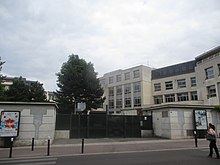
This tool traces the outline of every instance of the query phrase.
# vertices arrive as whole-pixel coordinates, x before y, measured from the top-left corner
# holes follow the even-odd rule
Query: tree
[[[64,63],[63,64],[60,71],[56,74],[58,78],[57,83],[58,81],[57,85],[59,88],[56,93],[58,100],[58,101],[64,112],[61,113],[70,113],[75,107],[76,103],[78,103],[82,102],[86,103],[86,110],[88,110],[92,108],[96,108],[101,107],[101,106],[104,101],[103,97],[102,99],[103,94],[103,90],[100,85],[99,83],[99,79],[97,78],[97,74],[94,70],[93,64],[91,62],[87,63],[84,59],[80,59],[78,55],[76,55],[72,54],[71,56],[70,54],[68,61]]]
[[[2,86],[2,81],[4,77],[1,73],[2,67],[5,62],[1,60],[1,56],[0,58],[0,100],[4,100],[5,95],[5,91],[3,85]]]
[[[33,101],[38,102],[44,102],[46,98],[44,88],[43,90],[42,84],[36,81],[36,82],[27,83],[21,76],[20,78],[16,79],[13,80],[13,83],[6,92],[6,96],[5,100],[8,101],[14,101],[29,102]]]

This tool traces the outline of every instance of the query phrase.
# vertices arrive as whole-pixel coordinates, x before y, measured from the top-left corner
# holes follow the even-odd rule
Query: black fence
[[[113,137],[111,138],[118,137],[141,137],[141,130],[152,130],[152,117],[150,116],[133,116],[115,115],[97,114],[83,115],[57,114],[56,119],[56,130],[70,130],[70,138],[100,138]]]

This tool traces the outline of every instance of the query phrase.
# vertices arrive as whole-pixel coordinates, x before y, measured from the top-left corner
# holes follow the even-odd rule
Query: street
[[[23,158],[1,159],[0,164],[1,165],[5,164],[10,165],[41,165],[45,164],[46,165],[50,164],[65,165],[105,165],[142,165],[146,164],[153,165],[194,165],[198,164],[201,165],[205,165],[209,164],[216,165],[220,163],[220,159],[210,158],[207,157],[209,151],[208,148],[197,148],[193,149],[162,149],[142,151],[124,152],[107,153],[91,154],[93,153],[87,154],[82,154],[65,156],[65,155],[56,157],[52,156],[46,157],[41,157]]]

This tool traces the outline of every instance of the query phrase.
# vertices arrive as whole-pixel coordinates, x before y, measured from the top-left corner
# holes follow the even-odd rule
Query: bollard
[[[32,151],[34,151],[34,138],[32,138]]]
[[[194,131],[195,141],[195,147],[198,147],[197,135],[197,131]]]
[[[83,155],[84,151],[84,139],[82,139],[82,147],[81,152]]]
[[[11,138],[10,147],[9,159],[10,158],[12,158],[12,154],[13,142],[14,138]]]
[[[50,154],[50,136],[48,136],[48,142],[47,155],[48,157]]]

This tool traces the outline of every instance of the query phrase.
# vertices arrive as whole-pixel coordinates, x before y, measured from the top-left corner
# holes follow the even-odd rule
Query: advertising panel
[[[196,131],[197,130],[206,130],[207,128],[207,121],[206,110],[194,110],[195,124]]]
[[[17,137],[19,133],[20,116],[20,112],[18,111],[3,111],[1,112],[0,121],[0,137]]]

